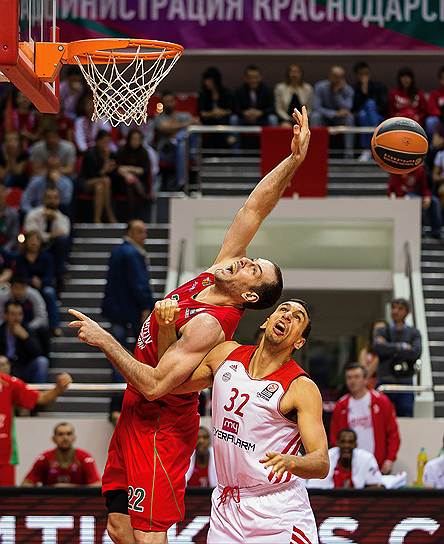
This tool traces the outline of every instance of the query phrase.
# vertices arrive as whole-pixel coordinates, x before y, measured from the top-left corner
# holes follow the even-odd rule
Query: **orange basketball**
[[[428,141],[424,130],[418,123],[411,119],[403,117],[394,117],[383,121],[375,130],[371,142],[371,148],[373,157],[380,167],[390,173],[403,174],[411,172],[422,165],[428,150]]]

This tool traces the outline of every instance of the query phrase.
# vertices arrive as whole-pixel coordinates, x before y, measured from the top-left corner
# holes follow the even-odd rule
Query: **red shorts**
[[[0,464],[0,486],[4,487],[5,486],[16,486],[15,479],[15,465],[7,464]]]
[[[131,404],[125,404],[109,446],[108,457],[102,480],[102,492],[121,489],[128,492],[128,510],[133,528],[147,532],[151,531],[158,532],[166,531],[174,524],[184,519],[185,474],[189,466],[190,458],[195,449],[200,419],[195,405],[171,407],[161,402],[142,402]]]

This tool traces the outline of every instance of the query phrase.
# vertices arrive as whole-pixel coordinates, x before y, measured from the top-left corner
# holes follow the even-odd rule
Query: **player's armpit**
[[[182,384],[171,392],[174,394],[184,394],[201,390],[211,386],[213,384],[214,374],[219,366],[234,349],[240,345],[237,343],[232,341],[228,341],[220,344],[213,348],[206,356],[190,377]]]
[[[224,333],[217,319],[207,314],[200,314],[188,322],[183,329],[181,338],[170,347],[153,370],[154,385],[151,387],[140,392],[149,400],[154,400],[170,392],[189,377],[212,348],[224,341]]]
[[[302,478],[308,479],[313,478],[325,478],[329,470],[328,444],[322,418],[322,399],[319,390],[311,379],[304,377],[300,377],[293,382],[285,396],[289,402],[292,409],[296,409],[297,413],[297,421],[302,442],[306,451],[306,455],[296,457],[294,474]]]

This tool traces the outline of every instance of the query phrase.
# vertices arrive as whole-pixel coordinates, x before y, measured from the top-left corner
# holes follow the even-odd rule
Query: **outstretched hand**
[[[77,335],[81,341],[90,345],[101,348],[107,341],[109,334],[96,322],[84,314],[74,309],[69,309],[68,312],[78,319],[69,323],[69,327],[78,329]]]
[[[291,144],[291,151],[294,157],[299,163],[303,162],[306,156],[310,139],[310,134],[307,109],[304,105],[301,112],[295,108],[292,116],[295,122],[293,129],[293,136]]]

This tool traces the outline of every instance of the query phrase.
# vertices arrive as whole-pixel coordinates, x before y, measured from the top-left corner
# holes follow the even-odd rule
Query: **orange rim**
[[[79,40],[66,44],[66,55],[64,55],[64,61],[69,64],[75,64],[80,61],[83,64],[88,64],[92,61],[97,64],[106,63],[112,58],[118,63],[127,63],[132,61],[136,55],[143,60],[154,60],[160,57],[167,59],[171,59],[183,53],[184,49],[181,45],[174,43],[154,40],[121,38],[97,38],[99,39]],[[145,52],[141,51],[137,52],[138,48],[146,48],[153,49],[156,51]],[[121,49],[134,49],[134,51],[122,52]]]

